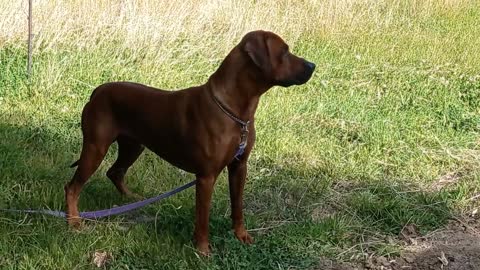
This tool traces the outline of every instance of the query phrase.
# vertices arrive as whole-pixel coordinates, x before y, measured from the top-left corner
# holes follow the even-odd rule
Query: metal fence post
[[[28,13],[28,53],[27,72],[28,77],[30,80],[31,74],[32,54],[32,0],[29,0]]]

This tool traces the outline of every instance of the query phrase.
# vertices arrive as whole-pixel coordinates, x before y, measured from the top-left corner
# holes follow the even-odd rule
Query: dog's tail
[[[70,168],[72,168],[78,166],[80,160],[75,161],[72,165],[71,163]]]

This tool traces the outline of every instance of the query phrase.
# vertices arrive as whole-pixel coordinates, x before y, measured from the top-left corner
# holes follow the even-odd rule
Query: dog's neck
[[[271,86],[264,84],[259,84],[257,74],[252,73],[252,69],[247,67],[252,63],[245,61],[245,57],[240,56],[240,51],[234,49],[225,59],[217,70],[209,79],[207,83],[207,87],[215,97],[222,104],[233,114],[244,121],[253,120],[256,109],[261,95],[268,90]]]

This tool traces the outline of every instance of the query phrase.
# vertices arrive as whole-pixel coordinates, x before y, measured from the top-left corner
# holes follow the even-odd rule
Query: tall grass
[[[369,0],[338,0],[273,1],[231,1],[219,0],[197,1],[170,1],[166,0],[152,1],[133,1],[129,0],[111,1],[76,0],[72,1],[45,1],[33,0],[34,11],[33,15],[36,50],[55,49],[69,47],[80,49],[93,49],[101,47],[113,47],[117,50],[128,49],[145,52],[156,61],[166,60],[169,56],[173,58],[179,55],[171,55],[172,47],[183,42],[182,52],[193,54],[208,48],[219,56],[223,56],[244,33],[256,29],[264,29],[276,32],[293,44],[300,38],[304,39],[321,37],[326,38],[332,35],[373,34],[391,29],[415,27],[418,22],[422,22],[440,15],[459,14],[474,1],[468,0],[385,0],[381,1]],[[25,39],[27,25],[26,20],[27,1],[1,1],[0,6],[0,42],[4,43],[17,41]]]

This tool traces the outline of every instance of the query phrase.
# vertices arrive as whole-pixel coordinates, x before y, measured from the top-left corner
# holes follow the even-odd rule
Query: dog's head
[[[286,87],[293,85],[300,85],[306,83],[310,78],[315,68],[315,64],[308,61],[293,54],[289,50],[289,46],[277,35],[271,32],[263,31],[254,31],[246,34],[243,38],[239,45],[240,49],[247,55],[251,62],[260,73],[261,79],[267,81],[274,85],[278,85]]]

